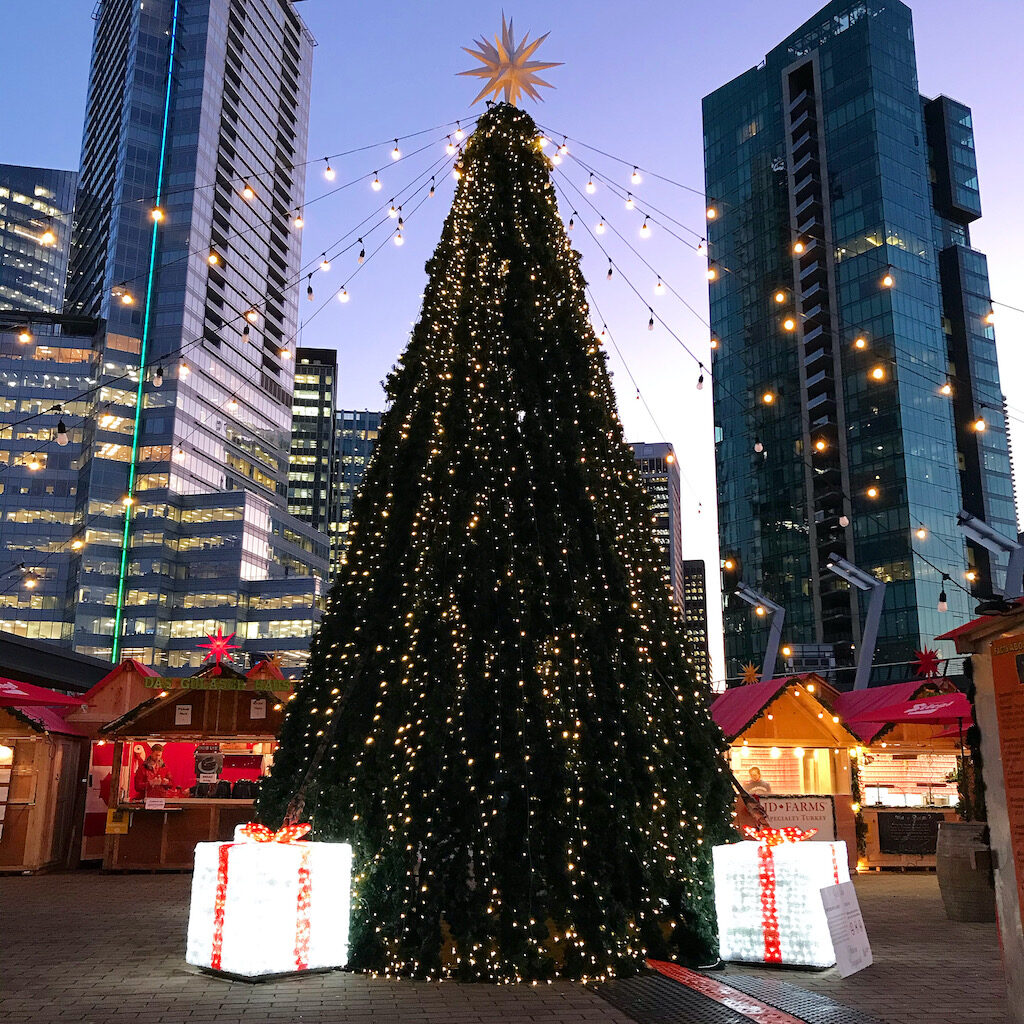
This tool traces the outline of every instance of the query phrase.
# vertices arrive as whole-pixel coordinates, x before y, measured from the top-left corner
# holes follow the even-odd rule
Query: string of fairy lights
[[[576,226],[578,206],[585,205],[598,219],[593,227],[582,218],[588,236],[606,259],[609,279],[617,272],[647,312],[647,328],[652,331],[657,323],[696,365],[698,389],[704,386],[706,376],[712,376],[710,360],[695,353],[692,348],[646,298],[620,259],[615,259],[600,236],[609,231],[653,278],[654,296],[671,295],[710,333],[711,323],[686,300],[669,275],[658,270],[599,208],[592,198],[601,187],[623,203],[624,210],[642,217],[637,238],[648,239],[654,226],[706,261],[708,280],[713,283],[720,274],[732,273],[729,267],[715,257],[704,234],[633,191],[649,177],[705,199],[705,216],[710,222],[728,214],[728,204],[706,197],[703,191],[642,165],[588,144],[570,137],[541,125],[540,145],[550,147],[550,160],[567,210],[571,211],[567,224],[570,231]],[[356,242],[334,249],[373,217],[372,213],[318,256],[304,264],[292,286],[305,277],[307,299],[313,299],[313,275],[330,271],[333,261],[359,244],[360,258],[356,268],[336,292],[341,303],[349,301],[348,285],[365,263],[365,239],[389,220],[397,222],[391,238],[401,246],[405,219],[402,203],[409,184],[386,203],[388,215],[364,230]],[[442,142],[446,155],[415,179],[430,173],[432,195],[440,166],[461,153],[462,143],[477,121],[454,119],[435,126],[391,138],[387,155],[392,165],[410,159]],[[166,363],[180,357],[179,376],[190,372],[184,355],[193,346],[203,343],[203,334],[183,342],[177,351],[164,352],[142,367],[132,367],[118,377],[106,378],[72,398],[71,403],[85,400],[103,387],[137,379],[136,374],[151,370],[150,383],[159,388]],[[950,369],[940,380],[908,363],[897,364],[896,356],[879,353],[867,373],[871,382],[884,383],[897,371],[911,374],[933,387],[941,397],[951,397],[960,380]],[[291,227],[301,231],[308,207],[368,180],[374,193],[383,190],[379,169],[374,168],[371,178],[366,171],[307,201],[288,215]],[[291,170],[324,162],[323,179],[332,184],[338,175],[332,161],[379,148],[386,143],[373,143],[296,163]],[[15,428],[38,418],[57,414],[59,418],[53,440],[62,447],[69,442],[69,430],[61,406],[51,406],[0,427],[0,431]],[[601,335],[609,339],[655,429],[664,436],[654,416],[650,404],[601,315]],[[574,151],[577,146],[629,170],[628,187]],[[261,184],[266,171],[254,170],[238,175],[230,181],[239,187],[239,194],[250,204],[259,196],[252,183]],[[1024,411],[984,403],[969,427],[982,434],[990,425],[984,413],[988,408],[1024,423]],[[246,310],[231,310],[235,315],[224,327],[241,322],[244,336],[259,319],[260,300],[254,300]],[[568,158],[586,174],[586,185],[582,189],[559,165]],[[115,286],[114,293],[126,306],[134,303],[130,280]],[[787,312],[779,318],[782,332],[796,333],[799,314]],[[401,148],[408,140],[440,131],[444,133],[422,146],[406,151]],[[717,392],[746,407],[750,402],[716,380]],[[21,461],[33,472],[44,464],[37,454],[27,453]],[[793,302],[787,288],[780,288],[773,297],[779,307]],[[768,387],[760,395],[761,405],[772,406],[779,395]],[[891,267],[880,277],[880,287],[891,288],[897,284]],[[217,266],[223,257],[213,244],[206,253],[211,266]],[[255,231],[266,221],[242,228],[228,237],[227,241]],[[868,351],[870,342],[860,333],[852,343],[855,350]],[[302,329],[281,345],[281,358],[290,358],[290,346]],[[703,507],[700,494],[685,474],[680,474],[698,501],[698,510]],[[951,577],[915,550],[914,554],[946,579]],[[165,209],[154,206],[149,215],[157,222],[163,222]],[[874,501],[882,491],[873,483],[865,491],[865,496]],[[19,342],[32,341],[31,331],[26,327],[19,330]],[[170,262],[185,261],[206,250],[195,249]],[[722,341],[711,336],[708,349],[713,354]],[[216,181],[190,186],[193,190],[215,187]],[[991,305],[1016,310],[1015,306],[992,299]],[[995,321],[994,308],[984,317],[987,327]],[[58,240],[49,226],[44,236],[53,244]],[[232,391],[226,402],[237,402],[238,394]],[[794,241],[794,254],[799,256],[801,241]],[[967,578],[973,582],[977,572],[969,568]],[[695,239],[695,243],[679,234],[676,228]],[[916,531],[919,540],[924,524],[919,524]],[[173,456],[180,460],[182,444]],[[591,287],[590,302],[597,311]],[[81,416],[83,422],[97,411]],[[852,496],[844,493],[843,498],[852,503]],[[453,174],[459,174],[457,158]],[[1,473],[17,464],[0,468]],[[168,196],[189,190],[180,189]],[[326,308],[326,302],[314,315]],[[569,190],[576,196],[570,201]]]

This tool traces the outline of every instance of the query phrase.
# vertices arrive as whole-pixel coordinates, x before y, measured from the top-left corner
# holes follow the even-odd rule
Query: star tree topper
[[[487,84],[472,102],[475,103],[493,93],[496,99],[503,90],[505,100],[515,106],[523,93],[538,101],[543,100],[535,86],[554,87],[540,78],[537,72],[558,66],[563,62],[542,62],[529,59],[548,36],[549,32],[528,44],[528,31],[519,43],[515,41],[512,19],[507,22],[502,12],[502,29],[501,40],[496,35],[493,43],[482,37],[476,41],[477,50],[463,47],[465,51],[482,63],[482,67],[460,72],[460,75],[473,76],[487,80]]]

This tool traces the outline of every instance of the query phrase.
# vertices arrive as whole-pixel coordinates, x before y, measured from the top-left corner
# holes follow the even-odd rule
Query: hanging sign
[[[175,725],[192,725],[192,705],[188,704],[183,704],[175,706]]]

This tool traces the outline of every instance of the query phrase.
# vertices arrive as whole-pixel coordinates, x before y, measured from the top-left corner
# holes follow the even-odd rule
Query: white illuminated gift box
[[[806,842],[816,830],[804,831],[796,828],[745,830],[752,840],[713,848],[715,892],[721,959],[817,967],[831,967],[836,961],[820,890],[850,880],[845,842]]]
[[[302,840],[310,825],[287,826],[275,832],[259,824],[239,825],[233,842],[198,843],[196,849],[187,939],[186,962],[192,965],[247,978],[345,966],[348,956],[348,945],[352,851],[348,844],[312,842]]]

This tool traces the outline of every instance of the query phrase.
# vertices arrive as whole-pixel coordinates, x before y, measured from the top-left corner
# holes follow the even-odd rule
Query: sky
[[[608,349],[622,417],[629,440],[670,440],[680,456],[684,556],[707,561],[713,670],[721,678],[722,664],[711,384],[698,391],[699,361],[709,362],[705,262],[695,250],[704,222],[701,97],[761,61],[766,52],[823,6],[820,2],[720,0],[714,3],[586,0],[406,0],[359,4],[341,0],[301,0],[298,9],[316,39],[303,233],[304,259],[317,268],[322,250],[332,257],[330,271],[313,273],[314,302],[301,298],[302,344],[338,349],[341,408],[381,408],[381,382],[404,346],[419,310],[425,263],[438,239],[454,186],[444,148],[446,129],[426,131],[459,119],[468,125],[485,107],[472,104],[475,80],[456,76],[474,63],[460,48],[500,30],[502,8],[513,17],[517,33],[551,34],[535,57],[565,63],[544,74],[553,85],[540,104],[524,101],[525,108],[557,139],[567,136],[570,154],[554,174],[563,216],[574,220],[573,242],[581,252],[594,303],[615,344]],[[1019,129],[1024,93],[1019,47],[1024,34],[1024,5],[1015,0],[919,0],[913,5],[920,89],[927,95],[948,94],[973,108],[984,218],[971,227],[973,245],[988,255],[993,299],[1024,309],[1024,205],[1020,200],[1020,168],[1024,163],[1024,134]],[[0,162],[70,168],[78,166],[95,0],[0,0]],[[997,338],[1003,387],[1009,398],[1018,453],[1024,453],[1024,314],[997,306]],[[378,209],[409,182],[423,189],[403,204],[405,244],[399,249],[386,238],[393,220],[364,239],[368,258],[355,275],[357,247],[334,256],[378,219]],[[641,210],[657,207],[650,239],[640,239]],[[647,173],[636,187],[629,181],[633,163],[677,183],[660,182]],[[325,181],[321,156],[361,151],[332,159],[335,181]],[[438,162],[436,196],[427,200],[428,166]],[[588,197],[583,186],[594,170],[599,191]],[[345,305],[329,299],[343,286],[351,297]],[[590,233],[601,218],[609,228],[600,238]],[[624,207],[625,191],[634,192],[637,209]],[[391,161],[396,135],[405,159]],[[649,306],[660,321],[648,331]],[[618,270],[607,280],[608,254]],[[668,294],[654,294],[659,275]],[[377,171],[382,191],[369,188]]]

